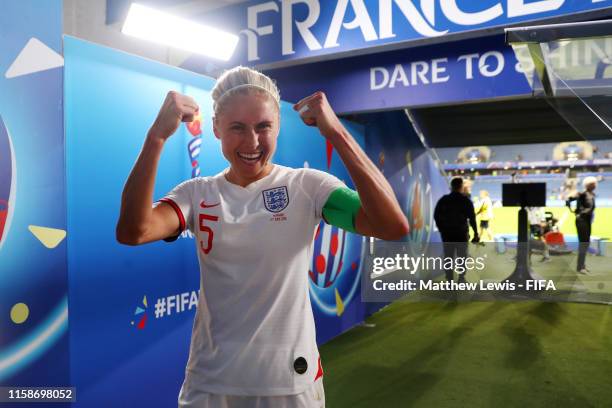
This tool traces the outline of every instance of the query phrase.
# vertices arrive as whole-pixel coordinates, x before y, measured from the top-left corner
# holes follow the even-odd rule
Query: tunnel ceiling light
[[[174,47],[187,51],[220,59],[226,61],[230,59],[239,40],[238,36],[182,18],[171,15],[136,3],[132,3],[127,17],[122,29],[124,34]]]

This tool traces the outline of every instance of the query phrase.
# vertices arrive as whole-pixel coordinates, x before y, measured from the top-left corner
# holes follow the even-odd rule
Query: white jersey
[[[479,203],[478,210],[478,216],[479,214],[481,220],[486,221],[492,220],[493,218],[493,205],[492,201],[489,197],[485,197],[481,199],[480,199],[478,205]]]
[[[546,218],[544,210],[542,207],[529,207],[527,208],[528,214],[528,218],[530,226],[531,225],[539,225],[546,220]]]
[[[190,351],[182,393],[187,389],[226,395],[288,395],[302,393],[314,383],[318,368],[319,358],[315,335],[315,325],[309,297],[308,270],[311,260],[315,229],[322,217],[322,209],[332,191],[345,185],[332,175],[314,169],[293,169],[275,164],[269,175],[244,187],[228,182],[223,173],[210,177],[199,177],[181,183],[163,199],[174,207],[185,226],[194,234],[199,261],[201,285],[199,301],[192,332]]]

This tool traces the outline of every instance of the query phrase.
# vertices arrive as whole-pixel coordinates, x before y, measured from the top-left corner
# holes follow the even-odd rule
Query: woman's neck
[[[246,187],[250,184],[259,180],[260,180],[270,174],[274,166],[272,163],[268,163],[261,172],[254,177],[250,178],[242,177],[230,167],[230,168],[225,174],[226,180],[233,184],[238,185],[242,187]]]

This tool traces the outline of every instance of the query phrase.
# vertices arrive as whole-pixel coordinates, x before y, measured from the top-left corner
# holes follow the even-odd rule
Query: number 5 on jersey
[[[213,245],[214,231],[209,226],[205,225],[205,220],[213,221],[214,222],[218,221],[218,216],[200,213],[199,216],[199,228],[200,232],[207,234],[206,245],[205,247],[204,243],[204,239],[200,240],[200,246],[204,254],[208,254],[211,250]],[[204,238],[204,236],[201,237]]]

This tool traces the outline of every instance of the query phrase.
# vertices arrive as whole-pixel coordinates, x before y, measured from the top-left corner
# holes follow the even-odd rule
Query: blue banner
[[[445,104],[503,97],[530,95],[531,89],[511,48],[505,45],[501,35],[474,40],[394,51],[380,54],[316,63],[316,71],[311,64],[267,71],[278,82],[284,99],[296,102],[313,91],[321,90],[325,92],[336,112],[345,113],[395,109],[436,104]],[[301,78],[298,83],[294,78]]]
[[[252,65],[291,64],[295,61],[338,54],[349,54],[368,52],[378,52],[385,49],[403,47],[412,42],[423,41],[448,41],[448,36],[462,34],[476,36],[478,31],[488,30],[491,35],[491,29],[540,20],[548,20],[578,13],[600,10],[597,17],[601,18],[610,13],[612,4],[609,0],[483,0],[479,1],[459,0],[359,0],[323,1],[317,0],[265,1],[257,0],[225,8],[217,12],[202,15],[194,14],[189,17],[241,35],[241,40],[230,65],[243,64]]]
[[[196,309],[199,285],[198,267],[192,240],[186,237],[172,244],[158,242],[134,248],[119,244],[115,237],[115,227],[119,213],[122,188],[166,93],[173,89],[185,94],[187,82],[194,87],[206,89],[213,85],[210,79],[70,37],[65,37],[65,109],[69,276],[71,377],[78,394],[76,407],[139,406],[175,406],[187,359],[193,318]],[[154,194],[155,199],[163,197],[177,182],[191,177],[192,161],[188,143],[194,138],[183,125],[175,136],[166,143],[159,168]],[[210,114],[210,106],[202,105],[202,114]]]
[[[64,181],[63,82],[63,58],[61,54],[62,14],[62,2],[58,0],[40,1],[29,0],[16,2],[3,2],[0,19],[0,151],[0,385],[22,387],[45,386],[69,386],[67,262],[65,189]]]

